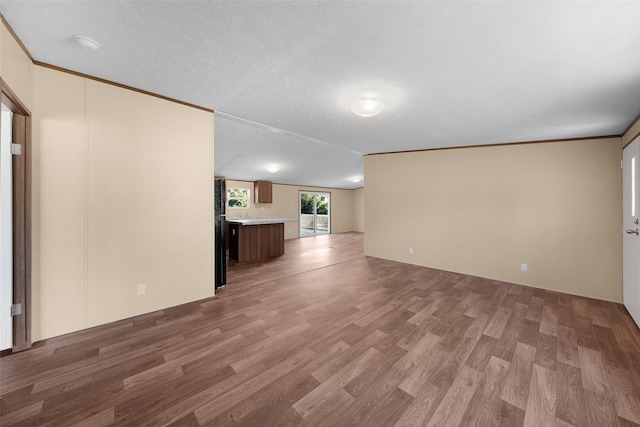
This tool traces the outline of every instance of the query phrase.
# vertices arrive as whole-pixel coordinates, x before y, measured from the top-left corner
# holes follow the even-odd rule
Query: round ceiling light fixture
[[[73,38],[73,43],[78,46],[86,48],[93,50],[97,50],[100,46],[100,44],[96,41],[86,36],[78,35],[74,35]]]
[[[364,98],[351,104],[351,110],[357,115],[363,117],[371,117],[379,114],[384,108],[384,104],[379,100],[371,98]]]
[[[269,173],[277,173],[280,169],[278,165],[272,164],[270,165],[268,165],[266,169]]]
[[[350,178],[350,181],[354,183],[358,183],[362,181],[362,176],[354,176]]]

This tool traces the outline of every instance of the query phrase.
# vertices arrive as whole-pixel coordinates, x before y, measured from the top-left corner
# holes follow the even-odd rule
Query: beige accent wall
[[[427,233],[425,217],[426,213],[426,152],[415,152],[384,155],[366,156],[364,165],[365,177],[365,254],[372,256],[421,265],[427,265]],[[413,255],[409,254],[409,248],[413,248]]]
[[[353,219],[352,226],[352,231],[359,232],[365,232],[364,211],[364,188],[353,189],[351,194],[352,198],[352,215]]]
[[[33,65],[30,59],[24,52],[18,43],[6,27],[3,22],[0,26],[0,75],[3,80],[28,109],[32,109],[31,78],[32,69]]]
[[[34,341],[184,303],[213,295],[213,114],[128,90],[41,67],[34,66],[33,144],[34,148],[33,213],[34,217],[33,238],[33,337]],[[137,284],[146,284],[146,294],[137,296]]]
[[[491,278],[500,278],[500,166],[499,148],[495,147],[477,148],[479,149],[434,151],[426,154],[426,207],[427,263],[442,269]]]
[[[32,175],[33,179],[32,236],[32,335],[34,341],[87,327],[86,217],[85,213],[86,159],[87,152],[85,102],[85,80],[66,74],[35,66],[34,70],[33,139]]]
[[[638,116],[638,117],[633,124],[633,126],[626,131],[622,137],[622,143],[623,147],[627,145],[632,142],[635,138],[636,136],[640,135],[640,116]]]
[[[365,156],[365,254],[373,256],[617,302],[621,302],[621,208],[622,200],[620,163],[621,155],[621,138],[600,139],[375,155]],[[528,264],[528,272],[521,272],[522,263]]]
[[[273,184],[273,203],[254,204],[253,182],[227,179],[226,184],[227,188],[245,188],[250,190],[250,203],[248,209],[227,209],[227,217],[231,218],[244,216],[253,217],[279,217],[298,220],[299,196],[299,191],[306,191],[327,192],[331,193],[331,233],[337,233],[353,231],[353,190],[335,189],[277,184]],[[285,239],[299,238],[298,222],[293,223],[285,223]]]

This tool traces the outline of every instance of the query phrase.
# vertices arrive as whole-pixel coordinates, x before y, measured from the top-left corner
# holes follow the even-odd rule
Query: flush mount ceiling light
[[[351,110],[357,115],[363,117],[371,117],[376,115],[380,113],[384,108],[384,104],[380,101],[376,99],[370,98],[364,98],[351,104]]]
[[[78,35],[74,35],[73,38],[73,43],[78,46],[86,48],[93,50],[97,50],[100,46],[100,44],[96,41],[86,36]]]
[[[277,173],[280,169],[278,165],[272,164],[273,165],[268,165],[266,169],[269,173]]]

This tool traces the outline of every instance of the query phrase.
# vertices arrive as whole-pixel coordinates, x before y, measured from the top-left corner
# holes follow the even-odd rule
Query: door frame
[[[31,327],[32,317],[31,303],[32,299],[31,287],[32,281],[32,131],[31,113],[1,77],[0,82],[2,102],[13,112],[13,142],[22,145],[22,154],[12,156],[13,206],[13,304],[21,304],[22,312],[17,315],[13,316],[13,342],[12,353],[30,348],[32,343]]]

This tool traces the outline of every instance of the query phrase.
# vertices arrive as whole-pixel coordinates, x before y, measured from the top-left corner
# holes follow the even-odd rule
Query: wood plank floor
[[[363,234],[351,233],[287,241],[285,255],[277,260],[249,265],[230,264],[228,285],[216,297],[40,342],[34,349],[0,359],[1,425],[144,426],[148,425],[345,426],[640,426],[640,331],[621,305],[363,256]]]

